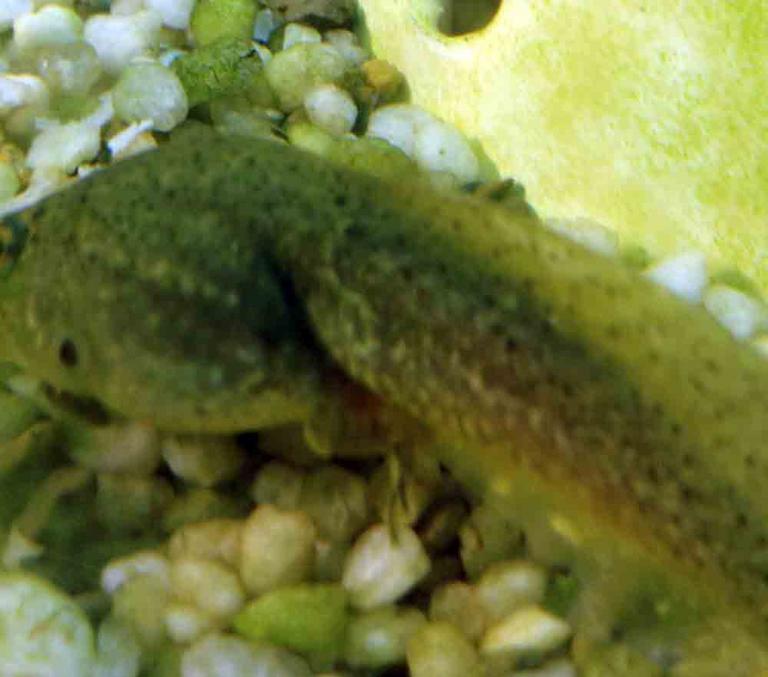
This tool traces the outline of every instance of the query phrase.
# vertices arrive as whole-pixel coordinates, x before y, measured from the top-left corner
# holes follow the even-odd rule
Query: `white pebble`
[[[398,608],[393,606],[387,606],[369,612],[354,615],[348,623],[344,653],[344,660],[350,667],[376,669],[398,664],[404,661],[408,640],[427,622],[421,611],[411,607]]]
[[[281,24],[279,16],[272,9],[263,9],[257,13],[254,24],[252,36],[254,40],[263,43],[268,42],[272,34]]]
[[[109,8],[110,14],[117,16],[127,16],[135,14],[146,8],[144,0],[111,0]]]
[[[312,677],[312,672],[302,659],[285,650],[266,643],[253,643],[233,635],[225,634],[211,634],[205,636],[196,642],[183,654],[181,662],[181,677]]]
[[[28,208],[41,200],[45,197],[65,187],[72,180],[60,169],[49,167],[43,167],[33,171],[27,188],[10,200],[0,205],[0,217],[8,214]]]
[[[406,593],[428,573],[431,564],[422,544],[415,532],[408,528],[400,528],[394,538],[389,526],[382,523],[371,527],[358,538],[348,554],[345,562],[342,583],[350,595],[350,602],[356,608],[365,610],[394,602]]]
[[[105,165],[97,163],[91,164],[83,164],[78,166],[76,174],[77,179],[82,179],[88,176],[105,168]]]
[[[167,558],[156,551],[149,550],[137,552],[128,556],[110,561],[103,569],[101,575],[101,585],[103,590],[109,594],[113,594],[127,582],[141,576],[149,576],[159,581],[164,589],[170,589],[170,564]]]
[[[353,99],[346,91],[333,84],[325,84],[314,88],[307,93],[304,100],[304,106],[310,121],[320,128],[337,135],[342,135],[351,131],[357,117],[358,111]]]
[[[158,63],[133,63],[124,70],[112,92],[113,105],[117,117],[127,122],[143,122],[151,119],[153,130],[168,132],[185,119],[188,111],[188,104],[186,94],[176,74],[170,69]]]
[[[195,605],[207,614],[219,619],[229,618],[239,611],[245,600],[244,592],[237,576],[230,568],[220,562],[194,557],[184,557],[171,561],[171,584],[174,597],[180,601]]]
[[[395,146],[414,159],[421,168],[434,173],[447,172],[462,182],[470,182],[477,179],[479,171],[479,164],[474,152],[465,137],[454,127],[442,121],[419,107],[409,104],[395,104],[380,108],[372,114],[366,135],[373,138],[380,138]]]
[[[255,675],[256,657],[256,651],[252,644],[245,640],[232,635],[216,634],[211,634],[200,639],[184,652],[181,663],[181,677],[238,677],[242,675]]]
[[[153,123],[150,119],[145,121],[132,123],[122,130],[111,137],[107,140],[107,146],[112,157],[119,157],[144,133],[152,129]]]
[[[186,30],[189,26],[191,14],[195,4],[195,0],[146,0],[146,6],[158,12],[162,18],[163,24],[171,28],[181,30]]]
[[[544,224],[553,231],[595,252],[608,256],[614,256],[618,254],[618,237],[616,233],[599,223],[588,218],[576,218],[572,219],[547,219]]]
[[[168,68],[170,68],[175,61],[180,57],[186,54],[187,52],[177,49],[168,49],[160,54],[157,59],[159,63]]]
[[[446,172],[454,176],[464,183],[475,181],[478,177],[479,171],[479,164],[474,152],[464,136],[454,127],[444,122],[437,120],[430,125],[426,125],[419,130],[415,138],[414,159],[422,168],[432,172]]]
[[[11,27],[15,20],[33,11],[33,0],[2,0],[0,3],[0,31]]]
[[[96,109],[81,121],[86,124],[97,127],[102,127],[109,123],[114,118],[114,111],[111,94],[108,92],[99,96],[99,103]]]
[[[172,559],[190,556],[212,560],[217,560],[234,567],[239,564],[242,536],[244,525],[244,520],[220,518],[187,524],[178,529],[171,537],[168,544],[168,553]]]
[[[40,576],[22,571],[12,572],[3,571],[0,580],[0,635],[2,642],[0,653],[0,673],[5,677],[68,677],[76,675],[90,675],[94,657],[93,632],[90,624],[83,611],[71,597]]]
[[[273,58],[273,54],[267,46],[257,42],[253,44],[253,48],[256,53],[259,57],[262,65],[266,66]],[[283,116],[281,113],[279,115]]]
[[[244,454],[232,437],[209,435],[181,435],[177,436],[167,436],[162,442],[162,456],[174,474],[187,482],[203,487],[209,488],[235,477],[244,462]]]
[[[511,654],[515,656],[548,652],[562,646],[571,635],[570,625],[562,619],[535,605],[529,605],[519,609],[488,629],[482,639],[480,648],[483,654]]]
[[[188,604],[173,602],[165,608],[164,621],[167,632],[171,640],[179,644],[188,644],[214,629],[216,624],[214,619],[195,606]]]
[[[116,74],[124,69],[133,58],[141,55],[157,44],[162,23],[162,17],[154,10],[144,10],[128,16],[117,16],[98,14],[92,16],[85,22],[84,33],[85,40],[93,46],[106,71]]]
[[[25,106],[32,105],[42,107],[47,106],[49,98],[48,88],[42,79],[36,76],[28,75],[2,74],[0,78],[0,116],[6,115],[13,110]]]
[[[78,42],[73,44],[55,46],[47,48],[38,55],[37,64],[38,73],[43,77],[51,90],[81,96],[86,95],[102,75],[102,69],[97,55],[92,46],[84,42]]]
[[[83,35],[83,23],[79,16],[71,9],[57,5],[47,5],[36,12],[20,16],[14,23],[13,32],[13,40],[16,47],[21,51],[31,50],[43,47],[77,43]]]
[[[340,82],[349,68],[341,55],[332,46],[321,43],[299,43],[289,49],[278,52],[265,66],[264,72],[268,82],[276,96],[282,111],[289,113],[302,106],[306,93],[319,84]]]
[[[97,648],[96,665],[92,677],[135,677],[139,674],[141,662],[141,648],[135,634],[127,624],[109,615],[99,626],[97,638]]]
[[[313,27],[298,23],[288,23],[285,28],[283,42],[283,49],[285,50],[296,44],[307,43],[320,43],[322,40],[321,34]]]
[[[416,106],[409,104],[394,104],[379,108],[371,115],[366,133],[369,137],[381,139],[400,149],[410,157],[414,157],[415,151],[415,141],[417,133],[423,126],[431,124],[435,119],[428,112]]]
[[[701,252],[690,251],[665,259],[648,269],[645,273],[649,279],[666,288],[674,294],[692,303],[700,303],[708,279],[707,266],[705,257]]]
[[[345,59],[351,66],[358,66],[365,62],[368,58],[366,50],[361,47],[355,34],[348,30],[340,29],[328,30],[324,35],[325,41],[332,45]]]
[[[261,594],[282,585],[289,585],[307,580],[314,566],[316,530],[311,520],[306,514],[296,511],[284,511],[269,505],[263,505],[254,510],[246,521],[242,535],[240,574],[248,590],[254,594]]]
[[[519,560],[499,562],[490,565],[482,574],[476,585],[478,597],[490,620],[494,622],[508,615],[518,608],[527,605],[539,603],[543,600],[546,588],[547,580],[545,571],[540,567],[530,562]]]
[[[703,301],[705,307],[712,316],[738,340],[747,340],[759,331],[766,328],[768,324],[768,310],[760,301],[751,296],[729,286],[716,284],[706,290]]]
[[[70,444],[70,452],[79,465],[98,472],[125,473],[140,475],[149,475],[155,471],[160,461],[159,437],[154,427],[137,421],[130,421],[90,427],[74,436]]]
[[[152,132],[144,132],[139,135],[126,147],[119,153],[113,157],[113,160],[121,160],[158,148],[158,143]]]
[[[90,161],[98,154],[101,144],[100,131],[97,127],[81,122],[73,122],[50,127],[41,132],[34,140],[27,156],[27,165],[34,170],[45,168],[60,169],[68,174],[74,172],[79,164]]]

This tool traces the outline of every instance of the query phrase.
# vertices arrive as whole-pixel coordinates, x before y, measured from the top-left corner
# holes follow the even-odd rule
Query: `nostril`
[[[78,351],[74,342],[69,339],[64,339],[59,346],[59,360],[65,367],[75,367],[78,363]]]
[[[440,31],[450,36],[459,36],[481,30],[491,23],[498,11],[503,0],[443,0],[443,10],[439,23]]]

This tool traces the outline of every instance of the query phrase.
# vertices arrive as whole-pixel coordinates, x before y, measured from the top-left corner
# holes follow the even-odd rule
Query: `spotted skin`
[[[197,134],[98,173],[4,222],[15,246],[6,246],[2,264],[10,270],[0,285],[0,342],[3,357],[60,389],[97,399],[110,411],[176,431],[234,432],[311,418],[339,373],[426,427],[447,463],[504,504],[529,514],[531,526],[563,514],[581,536],[569,539],[567,560],[576,567],[603,551],[612,568],[635,559],[667,580],[660,588],[680,592],[695,615],[731,618],[762,670],[765,629],[761,614],[768,606],[768,416],[768,364],[746,346],[738,344],[699,308],[684,303],[616,261],[596,255],[544,229],[530,210],[509,210],[476,197],[437,193],[420,181],[389,182],[354,173],[280,144]]]

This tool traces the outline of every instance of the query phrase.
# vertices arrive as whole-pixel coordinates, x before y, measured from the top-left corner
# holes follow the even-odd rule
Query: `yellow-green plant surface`
[[[525,184],[530,200],[544,216],[590,217],[618,231],[627,240],[660,255],[691,247],[705,251],[714,265],[735,267],[754,279],[765,294],[768,290],[768,96],[768,4],[763,0],[720,1],[716,0],[621,0],[609,3],[592,0],[503,0],[496,16],[483,30],[451,38],[438,31],[444,0],[361,0],[364,18],[376,55],[393,62],[405,73],[414,101],[437,113],[480,141],[502,174],[515,176]]]

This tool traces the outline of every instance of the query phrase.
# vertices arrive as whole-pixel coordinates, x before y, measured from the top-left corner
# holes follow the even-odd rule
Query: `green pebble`
[[[269,107],[275,105],[274,96],[264,74],[261,58],[254,49],[250,40],[236,37],[223,37],[180,57],[174,61],[171,67],[181,82],[186,93],[190,107],[225,96],[240,95],[245,97],[251,105]]]
[[[287,132],[288,138],[291,144],[304,150],[325,158],[330,159],[334,151],[337,141],[333,136],[310,123],[304,120],[288,125]]]
[[[191,18],[190,26],[195,43],[199,46],[209,45],[222,38],[239,38],[246,39],[250,38],[257,12],[257,4],[252,0],[199,0],[196,5]]]
[[[233,626],[237,632],[250,640],[265,640],[305,654],[339,652],[342,648],[349,616],[346,591],[340,586],[333,584],[301,584],[280,588],[264,594],[249,604],[234,620]]]

